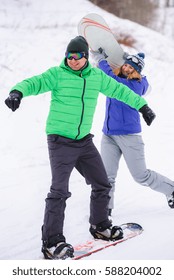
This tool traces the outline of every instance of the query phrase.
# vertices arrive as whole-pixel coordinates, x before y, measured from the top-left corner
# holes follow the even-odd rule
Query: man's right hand
[[[17,90],[14,90],[10,92],[9,97],[5,100],[5,104],[14,112],[15,110],[19,108],[20,103],[23,96],[21,92]]]

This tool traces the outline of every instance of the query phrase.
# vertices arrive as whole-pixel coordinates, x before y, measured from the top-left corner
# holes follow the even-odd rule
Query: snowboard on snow
[[[141,234],[143,231],[143,230],[142,226],[136,223],[126,223],[119,226],[123,229],[124,236],[123,234],[123,238],[113,242],[114,241],[106,241],[98,239],[97,240],[93,239],[87,241],[83,243],[77,244],[79,245],[74,246],[74,257],[71,259],[76,260],[81,259],[89,256],[102,250],[104,250],[112,246],[115,246],[127,240],[137,236]]]
[[[82,18],[79,23],[78,26],[78,34],[84,37],[88,43],[91,50],[96,51],[97,51],[101,48],[104,50],[108,57],[106,59],[112,68],[117,68],[124,64],[124,52],[114,36],[114,35],[106,22],[103,17],[98,14],[94,13],[90,13]]]

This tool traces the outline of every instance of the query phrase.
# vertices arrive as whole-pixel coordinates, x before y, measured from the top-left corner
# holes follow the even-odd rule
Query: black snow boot
[[[72,258],[73,256],[74,250],[71,244],[66,243],[66,240],[62,233],[52,237],[48,239],[50,240],[43,240],[42,248],[41,250],[44,255],[45,259],[65,259],[69,257]]]
[[[103,222],[96,225],[91,225],[90,229],[89,229],[91,234],[92,234],[95,239],[100,239],[110,241],[115,241],[123,238],[123,231],[121,227],[117,226],[112,226],[112,225],[110,221],[105,221],[107,222]]]
[[[71,259],[73,256],[74,250],[72,246],[73,245],[68,244],[65,242],[61,242],[57,244],[57,245],[50,248],[48,248],[46,244],[45,245],[43,241],[42,252],[44,255],[45,259],[49,259],[52,260],[57,259],[61,259],[63,260],[70,257]]]
[[[174,208],[174,192],[171,192],[173,193],[169,196],[167,196],[167,198],[168,204],[170,208]]]

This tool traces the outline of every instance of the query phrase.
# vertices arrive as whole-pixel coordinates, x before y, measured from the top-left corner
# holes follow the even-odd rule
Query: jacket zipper
[[[109,101],[108,111],[108,115],[106,124],[107,128],[107,132],[109,132],[109,124],[110,112],[109,114],[110,111],[111,101]]]
[[[75,138],[76,140],[80,134],[80,128],[83,120],[84,112],[84,97],[86,84],[86,80],[84,78],[84,84],[82,94],[81,101],[82,99],[82,110],[80,122],[78,128],[78,133]]]

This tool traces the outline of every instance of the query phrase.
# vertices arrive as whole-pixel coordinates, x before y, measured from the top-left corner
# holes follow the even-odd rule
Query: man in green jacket
[[[46,199],[46,203],[44,221],[42,228],[42,251],[46,259],[59,259],[73,256],[73,247],[67,243],[63,233],[64,215],[66,204],[66,199],[70,197],[69,186],[69,177],[74,167],[83,175],[87,183],[91,184],[90,217],[89,216],[90,228],[90,233],[96,238],[113,241],[123,237],[123,233],[120,227],[114,226],[108,218],[108,209],[110,185],[99,153],[92,141],[93,135],[90,134],[91,127],[99,93],[100,92],[109,97],[117,99],[140,111],[149,126],[155,117],[154,113],[147,105],[146,101],[125,86],[111,78],[99,69],[91,66],[88,60],[88,55],[89,49],[86,41],[82,36],[78,36],[71,40],[66,49],[65,57],[60,65],[49,69],[40,75],[29,78],[15,85],[11,90],[9,96],[5,101],[7,106],[14,111],[19,107],[22,98],[29,96],[51,91],[51,101],[49,114],[47,119],[46,128],[48,143],[49,156],[52,174],[52,185]]]

